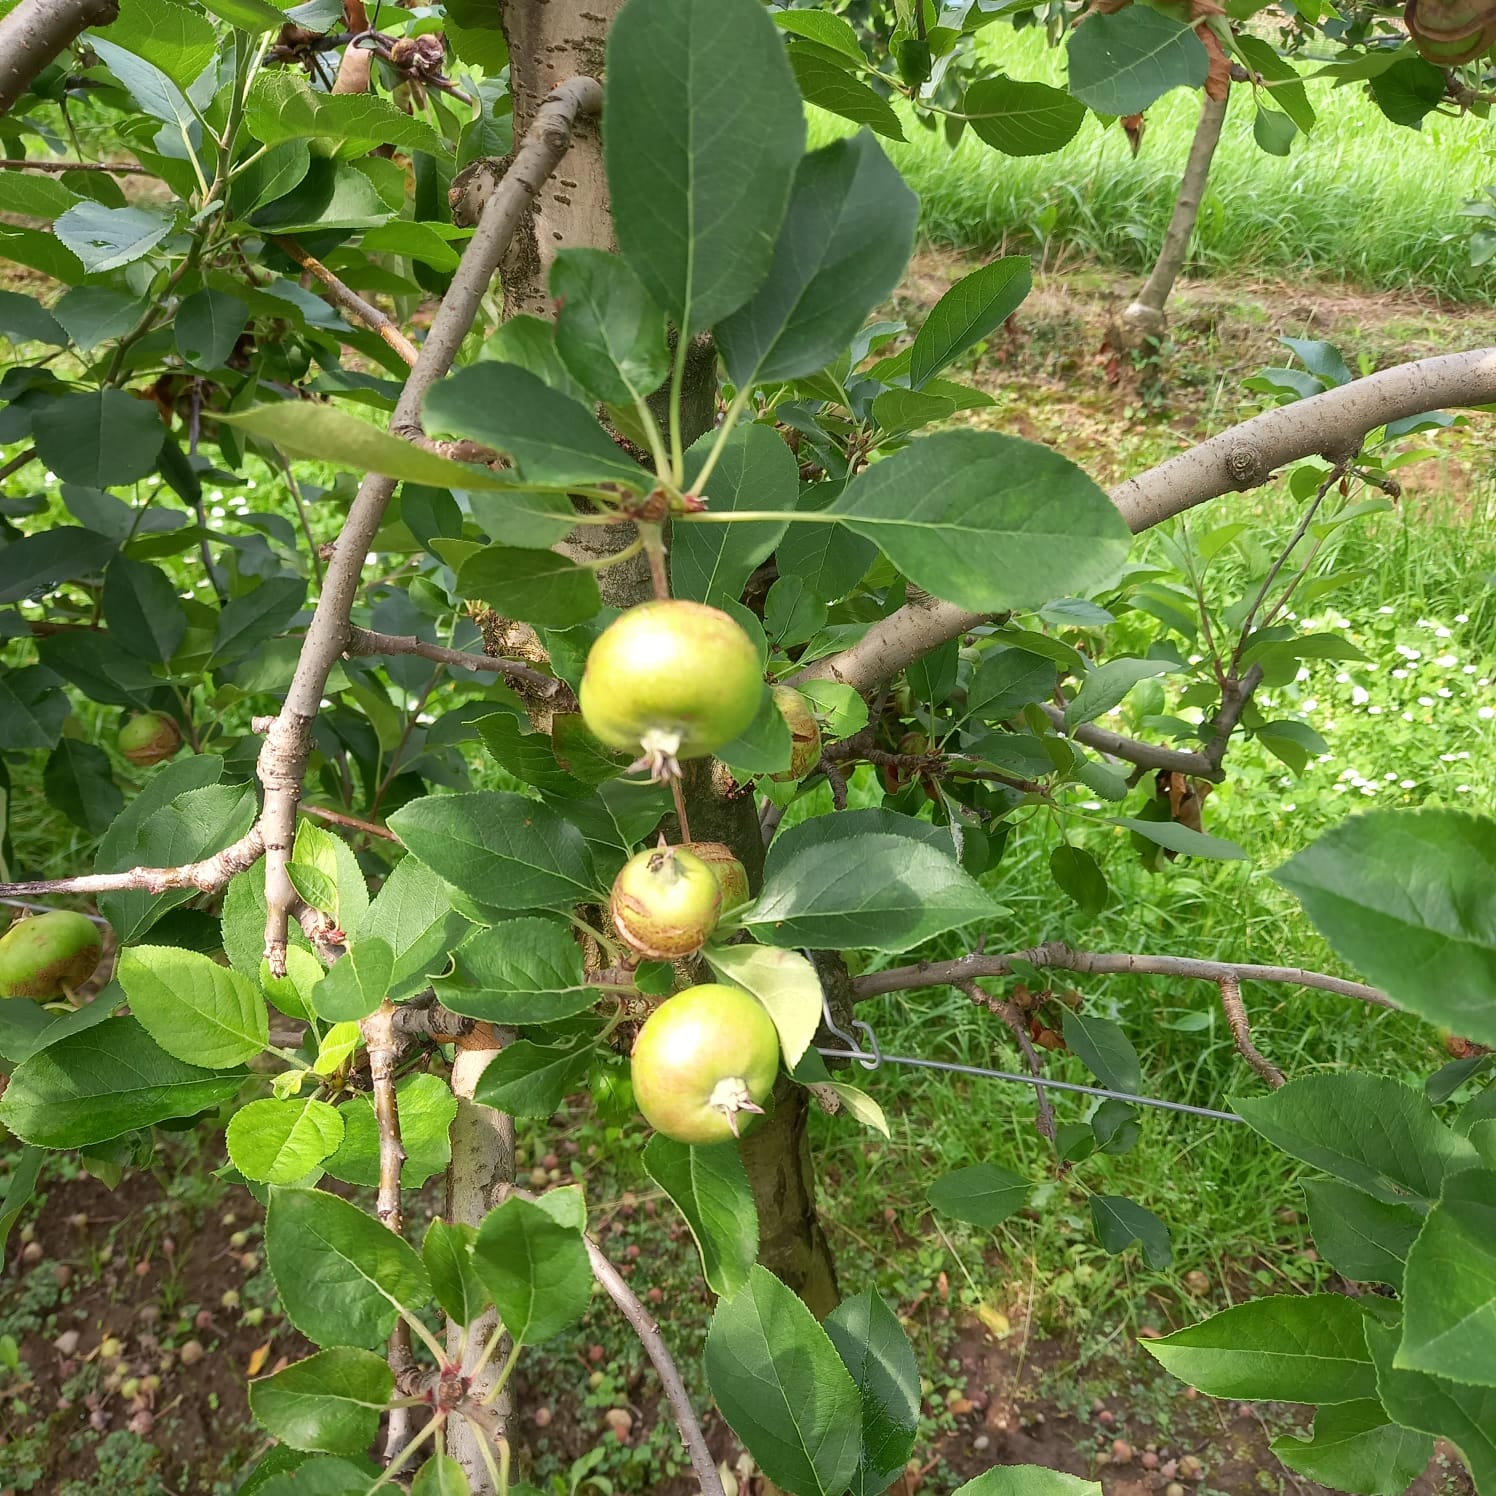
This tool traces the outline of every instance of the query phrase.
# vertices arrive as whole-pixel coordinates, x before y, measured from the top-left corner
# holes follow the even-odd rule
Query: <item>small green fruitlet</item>
[[[683,847],[662,846],[636,854],[621,869],[614,882],[610,902],[611,916],[619,934],[637,953],[654,960],[673,960],[698,951],[714,931],[721,912],[721,892],[716,875],[707,863]]]
[[[119,733],[117,744],[124,757],[137,766],[148,767],[173,756],[181,746],[182,736],[179,726],[173,719],[158,713],[145,713],[132,716]]]
[[[83,915],[70,911],[55,911],[15,922],[0,940],[0,997],[23,997],[44,1000],[54,999],[84,984],[94,972],[102,953],[102,941],[95,923]]]

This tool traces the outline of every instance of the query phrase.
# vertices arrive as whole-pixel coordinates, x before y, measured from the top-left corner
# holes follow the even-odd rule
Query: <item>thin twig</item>
[[[135,867],[119,873],[91,874],[67,878],[0,884],[0,897],[19,897],[60,893],[95,894],[134,890],[157,894],[175,889],[190,888],[210,892],[222,887],[234,876],[252,866],[264,852],[264,844],[259,828],[255,827],[227,848],[201,861],[174,867]]]
[[[639,1338],[656,1370],[700,1487],[705,1496],[725,1496],[722,1480],[706,1442],[688,1394],[658,1325],[618,1271],[590,1235],[584,1237],[594,1276],[619,1308]]]
[[[94,172],[105,172],[117,175],[141,175],[154,177],[158,175],[153,170],[137,164],[70,161],[51,161],[27,158],[0,158],[0,169],[24,169],[50,173],[64,173],[73,171]]]
[[[551,699],[569,698],[571,693],[565,682],[508,658],[461,651],[425,641],[416,636],[390,635],[351,625],[343,653],[350,657],[380,655],[413,655],[469,671],[502,674]]]
[[[260,753],[258,771],[264,791],[261,821],[266,860],[265,954],[273,973],[284,971],[288,920],[298,899],[288,873],[303,777],[312,742],[311,730],[331,669],[348,644],[351,611],[361,585],[364,562],[396,485],[394,479],[372,473],[361,484],[333,553],[315,613],[282,708]],[[519,222],[569,147],[576,117],[600,110],[603,90],[595,80],[581,76],[558,85],[546,99],[503,180],[488,199],[393,412],[390,425],[394,433],[419,432],[422,402],[432,385],[450,370]]]
[[[399,840],[387,827],[304,801],[298,803],[298,809],[301,814],[307,815],[382,839],[394,842]]]
[[[1001,1018],[1013,1034],[1032,1076],[1037,1080],[1043,1080],[1042,1064],[1032,1042],[1021,1012],[1012,1004],[994,996],[978,986],[974,979],[957,984],[972,1001],[987,1008]],[[1057,1134],[1055,1113],[1045,1088],[1041,1085],[1035,1087],[1036,1103],[1035,1129],[1049,1141],[1054,1142]]]
[[[309,252],[294,237],[271,235],[272,241],[300,264],[326,288],[331,300],[345,320],[375,333],[410,367],[414,368],[420,353],[389,316],[355,292],[324,264]]]
[[[957,986],[974,977],[1010,976],[1016,963],[1093,975],[1130,974],[1167,976],[1203,980],[1218,984],[1224,978],[1296,985],[1346,996],[1379,1007],[1395,1010],[1398,1006],[1380,989],[1315,971],[1295,967],[1212,961],[1182,957],[1079,951],[1061,942],[1054,942],[1000,956],[975,953],[948,961],[926,962],[867,974],[853,979],[853,991],[858,1001],[894,991],[941,985]]]
[[[24,450],[0,466],[0,482],[11,476],[37,457],[36,447],[29,447]]]
[[[1252,1040],[1249,1022],[1238,979],[1235,974],[1222,976],[1218,981],[1221,1002],[1238,1051],[1250,1066],[1270,1087],[1277,1089],[1285,1084],[1284,1074],[1263,1055]]]

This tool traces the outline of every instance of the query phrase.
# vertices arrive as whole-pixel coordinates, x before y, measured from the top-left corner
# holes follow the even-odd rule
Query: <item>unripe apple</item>
[[[721,911],[724,915],[747,901],[750,895],[747,870],[726,844],[715,842],[689,842],[682,847],[708,865],[716,879],[721,893]]]
[[[753,719],[762,697],[762,674],[757,648],[734,619],[717,609],[689,600],[665,599],[639,605],[620,615],[596,640],[588,655],[579,694],[581,712],[590,730],[609,747],[642,752],[641,763],[660,781],[677,775],[679,760],[708,756],[746,729]]]
[[[788,686],[776,685],[772,691],[774,703],[790,729],[792,740],[791,762],[787,769],[771,776],[777,782],[795,781],[804,778],[819,762],[821,751],[821,734],[819,725],[805,697],[799,692]]]
[[[102,942],[96,925],[82,914],[69,911],[55,911],[15,922],[0,940],[0,997],[26,997],[48,1001],[82,985],[93,974],[102,953]]]
[[[130,762],[142,767],[148,767],[173,756],[181,746],[182,736],[179,726],[173,719],[158,713],[144,713],[132,716],[119,733],[117,743],[121,752]]]
[[[710,936],[720,917],[722,898],[716,875],[704,861],[682,847],[663,846],[637,854],[621,869],[613,885],[610,906],[616,930],[633,949],[649,959],[671,960],[697,952]]]

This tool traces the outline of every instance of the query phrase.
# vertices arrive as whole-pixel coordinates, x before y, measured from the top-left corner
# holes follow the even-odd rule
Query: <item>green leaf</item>
[[[486,1021],[508,1025],[552,1023],[587,1010],[601,1000],[599,991],[585,982],[582,952],[569,928],[549,919],[520,917],[474,933],[453,955],[454,971],[433,982],[438,998],[453,1011]]]
[[[402,1189],[415,1189],[446,1169],[451,1157],[450,1130],[458,1110],[456,1098],[444,1080],[434,1075],[416,1073],[397,1082],[396,1097],[405,1157],[400,1174]],[[347,1183],[373,1188],[379,1181],[379,1130],[371,1096],[361,1096],[337,1109],[343,1131],[338,1149],[326,1158],[323,1166],[328,1175]]]
[[[245,110],[245,126],[265,147],[296,138],[319,138],[335,143],[339,155],[350,160],[381,144],[443,157],[448,154],[434,130],[422,119],[405,113],[388,99],[372,94],[333,94],[313,90],[305,77],[289,70],[261,71],[250,87]]]
[[[350,1346],[382,1350],[399,1314],[415,1315],[430,1295],[430,1284],[420,1258],[404,1240],[349,1202],[321,1191],[275,1187],[271,1191],[265,1226],[266,1255],[289,1320],[318,1346]]]
[[[1300,76],[1292,63],[1278,54],[1267,40],[1246,32],[1238,32],[1233,35],[1234,48],[1251,69],[1273,84],[1271,95],[1273,101],[1289,116],[1299,129],[1307,133],[1311,131],[1317,117],[1304,83],[1295,81]]]
[[[47,801],[93,837],[106,831],[124,804],[123,794],[113,780],[111,764],[107,754],[96,745],[64,736],[50,755],[43,771],[43,785]]]
[[[292,1466],[276,1466],[266,1482],[243,1487],[244,1496],[365,1496],[377,1475],[367,1461],[356,1463],[337,1457],[314,1457],[299,1461]],[[256,1470],[265,1468],[277,1452],[273,1450]]]
[[[457,1324],[468,1325],[480,1316],[490,1303],[489,1295],[477,1276],[472,1259],[472,1246],[478,1231],[472,1226],[435,1219],[428,1228],[422,1246],[422,1256],[432,1283],[434,1296],[445,1313]]]
[[[53,228],[58,239],[78,257],[87,272],[97,274],[122,267],[144,257],[173,229],[172,219],[152,210],[133,206],[110,208],[89,199],[76,204],[56,220]]]
[[[487,603],[505,617],[520,619],[540,628],[567,629],[593,616],[602,605],[595,570],[564,555],[550,551],[494,545],[476,551],[457,567],[456,586],[459,596]]]
[[[0,334],[15,344],[38,342],[60,347],[66,344],[68,336],[55,317],[31,297],[9,291],[0,291]],[[0,179],[0,191],[11,191],[10,173],[5,173]]]
[[[978,1164],[956,1170],[933,1181],[927,1189],[927,1198],[934,1209],[953,1218],[990,1230],[1026,1206],[1034,1187],[1029,1180],[993,1164]]]
[[[919,1370],[912,1347],[897,1317],[875,1290],[867,1290],[839,1304],[823,1322],[828,1335],[857,1387],[861,1404],[861,1444],[858,1467],[849,1486],[853,1496],[876,1496],[896,1480],[913,1450],[919,1418],[921,1392]]]
[[[1259,104],[1254,111],[1253,137],[1258,147],[1268,154],[1283,157],[1289,156],[1292,142],[1298,133],[1298,128],[1292,119],[1280,111]]]
[[[910,352],[909,375],[912,388],[919,389],[954,360],[997,329],[1027,297],[1032,285],[1030,262],[1026,256],[1001,257],[956,281],[938,300],[916,336]],[[1043,599],[1046,603],[1059,593],[1051,593]]]
[[[709,1388],[724,1417],[770,1480],[803,1496],[842,1496],[858,1467],[862,1437],[859,1391],[826,1333],[797,1296],[766,1269],[754,1265],[747,1284],[736,1296],[721,1301],[714,1312],[706,1344],[706,1371]]]
[[[97,573],[103,569],[118,549],[118,542],[112,538],[74,526],[61,525],[12,541],[0,550],[0,604],[11,603],[49,591],[61,582]],[[44,741],[29,746],[48,746]]]
[[[691,1231],[699,1253],[706,1283],[718,1297],[730,1298],[746,1286],[758,1251],[758,1219],[752,1191],[736,1144],[730,1142],[709,1146],[686,1145],[656,1132],[645,1146],[641,1157],[646,1172],[674,1203]]]
[[[0,1056],[17,1064],[75,1032],[92,1027],[107,1020],[124,1002],[124,993],[117,983],[111,982],[104,990],[81,1008],[58,1011],[27,1001],[10,1001],[0,1005]]]
[[[150,662],[163,663],[172,658],[187,633],[187,617],[175,587],[161,568],[118,554],[106,570],[102,597],[103,613],[111,635],[127,652]]]
[[[1394,1368],[1393,1359],[1399,1340],[1399,1327],[1367,1321],[1364,1335],[1375,1362],[1378,1398],[1390,1417],[1401,1425],[1453,1441],[1464,1457],[1479,1493],[1490,1492],[1496,1479],[1496,1388],[1469,1385],[1425,1373]]]
[[[591,858],[581,832],[549,807],[519,794],[504,792],[477,792],[426,797],[408,803],[388,818],[388,824],[410,851],[446,881],[480,903],[495,909],[527,910],[588,901],[597,897]]]
[[[1169,1228],[1157,1215],[1124,1196],[1092,1194],[1089,1200],[1091,1215],[1101,1245],[1109,1254],[1116,1255],[1126,1250],[1135,1241],[1141,1245],[1146,1263],[1157,1271],[1168,1267],[1173,1260]]]
[[[172,0],[122,0],[117,18],[108,25],[108,40],[150,63],[166,74],[184,91],[188,90],[212,60],[217,48],[217,38],[211,24],[197,12]]]
[[[477,1275],[491,1293],[506,1328],[516,1343],[538,1345],[576,1324],[586,1310],[592,1288],[592,1271],[580,1230],[561,1225],[540,1205],[513,1197],[488,1213],[481,1224],[473,1248],[473,1264]]]
[[[907,263],[917,222],[918,201],[870,135],[832,143],[803,157],[775,250],[771,274],[753,298],[715,328],[715,336],[734,385],[790,379],[814,373],[842,353],[870,313],[892,293]]]
[[[225,1136],[230,1160],[247,1179],[266,1184],[290,1184],[303,1178],[336,1150],[343,1136],[343,1120],[336,1108],[326,1102],[307,1097],[255,1100],[234,1114]]]
[[[1107,496],[1074,464],[1049,448],[994,432],[952,431],[925,437],[863,471],[827,509],[855,532],[875,542],[907,578],[937,596],[973,611],[1036,608],[1059,596],[1088,593],[1112,582],[1124,561],[1130,534]]]
[[[1445,1176],[1475,1165],[1478,1157],[1471,1142],[1442,1125],[1421,1093],[1390,1078],[1348,1072],[1307,1076],[1294,1080],[1265,1098],[1233,1099],[1233,1108],[1260,1134],[1288,1153],[1387,1203],[1431,1204],[1438,1199]]]
[[[1099,1484],[1053,1470],[1035,1466],[1009,1466],[990,1470],[958,1488],[952,1496],[1101,1496],[1102,1488]]]
[[[288,626],[300,611],[305,601],[306,583],[302,577],[273,576],[265,579],[251,591],[233,599],[220,610],[213,638],[212,658],[215,665],[245,658]]]
[[[1177,1377],[1212,1397],[1332,1404],[1376,1397],[1376,1379],[1363,1330],[1367,1318],[1357,1302],[1331,1293],[1299,1296],[1268,1296],[1247,1301],[1164,1338],[1145,1342],[1143,1346]]]
[[[1468,1169],[1445,1178],[1443,1192],[1408,1254],[1402,1288],[1405,1310],[1403,1339],[1395,1357],[1395,1366],[1496,1388],[1496,1169]]]
[[[224,414],[215,418],[273,442],[290,456],[313,459],[365,473],[376,472],[405,481],[440,488],[484,490],[513,488],[515,481],[484,469],[460,464],[419,448],[331,405],[289,400]]]
[[[1051,874],[1063,892],[1088,915],[1094,917],[1107,907],[1111,897],[1109,885],[1097,860],[1083,848],[1062,844],[1052,850],[1049,863]]]
[[[1141,1090],[1143,1078],[1140,1060],[1124,1030],[1114,1022],[1067,1009],[1063,1017],[1063,1032],[1067,1045],[1088,1067],[1105,1088],[1137,1094]]]
[[[393,1374],[383,1358],[370,1351],[340,1348],[318,1352],[271,1375],[251,1381],[248,1390],[251,1412],[275,1438],[295,1449],[362,1456],[377,1436],[381,1416],[395,1392]]]
[[[521,1117],[546,1117],[555,1113],[569,1094],[580,1089],[593,1056],[590,1044],[571,1048],[541,1046],[522,1039],[507,1046],[489,1063],[476,1085],[474,1101]]]
[[[510,456],[527,481],[556,487],[613,482],[641,491],[651,486],[651,477],[605,434],[589,409],[548,386],[534,374],[516,365],[485,361],[463,368],[432,387],[423,405],[426,429],[451,432],[480,442]]]
[[[177,348],[186,362],[196,368],[207,371],[221,368],[230,356],[248,321],[249,309],[242,299],[230,293],[204,288],[191,294],[182,301],[172,324]]]
[[[135,946],[122,951],[116,975],[130,1002],[131,1011],[161,1048],[179,1060],[213,1069],[227,1069],[262,1053],[268,1042],[268,1014],[257,985],[199,952],[161,946]]]
[[[654,298],[687,337],[720,321],[748,300],[766,277],[805,137],[801,99],[779,33],[757,0],[631,0],[610,29],[607,44],[604,147],[616,235],[624,256]]]
[[[141,299],[105,287],[84,285],[71,288],[54,305],[52,312],[81,351],[89,351],[122,336],[137,322],[145,308]]]
[[[350,945],[312,990],[311,997],[313,1008],[318,1017],[331,1022],[358,1021],[376,1011],[387,995],[393,968],[393,954],[386,942],[376,936],[361,939]]]
[[[1068,731],[1102,716],[1119,704],[1138,681],[1177,671],[1180,667],[1168,661],[1125,658],[1116,658],[1099,665],[1086,674],[1075,697],[1068,702],[1065,709],[1065,726]]]
[[[1205,46],[1191,26],[1151,9],[1140,7],[1123,14],[1094,13],[1072,31],[1067,47],[1069,91],[1098,114],[1125,115],[1141,113],[1166,92],[1177,87],[1200,88],[1206,80],[1209,59]]]
[[[577,248],[559,250],[548,277],[551,295],[559,304],[555,330],[555,349],[574,378],[596,399],[625,407],[654,393],[671,371],[665,318],[633,271],[617,256],[593,249]]]
[[[448,887],[435,873],[413,856],[400,860],[383,884],[356,928],[355,941],[373,936],[387,940],[395,959],[389,982],[389,997],[400,1000],[425,987],[429,976],[446,965],[449,952],[469,928],[467,922],[452,909]]]
[[[27,1145],[12,1157],[11,1170],[6,1193],[0,1204],[0,1252],[4,1249],[10,1233],[21,1213],[33,1197],[44,1154],[44,1149]]]
[[[103,837],[92,870],[97,873],[118,872],[135,866],[180,865],[216,851],[248,827],[257,808],[249,786],[220,786],[216,782],[224,772],[224,759],[212,754],[187,755],[157,769]],[[166,909],[196,896],[194,889],[155,895],[134,891],[100,896],[100,909],[120,935],[122,945],[137,939]],[[263,944],[263,911],[255,944]],[[231,882],[229,899],[244,878]]]
[[[1422,57],[1406,55],[1367,80],[1371,96],[1386,117],[1395,123],[1420,129],[1423,118],[1442,103],[1446,86],[1444,72]]]
[[[135,398],[116,388],[54,396],[36,407],[32,416],[32,435],[40,458],[61,480],[94,488],[107,488],[135,482],[154,471],[165,434],[155,404]]]
[[[1171,820],[1154,821],[1135,817],[1112,817],[1112,823],[1124,826],[1145,839],[1181,854],[1219,860],[1247,860],[1248,854],[1233,841],[1200,832]]]
[[[272,29],[276,29],[287,21],[285,13],[264,0],[200,0],[205,10],[232,25],[253,35]]]
[[[1373,1399],[1328,1406],[1317,1411],[1311,1440],[1285,1435],[1272,1440],[1272,1452],[1292,1470],[1333,1489],[1369,1496],[1398,1496],[1424,1471],[1433,1454],[1432,1439],[1392,1422],[1379,1402]]]
[[[1077,134],[1086,116],[1085,106],[1065,91],[1043,83],[1023,81],[1000,75],[978,80],[966,89],[962,109],[974,133],[985,143],[1009,156],[1024,157],[1048,154],[1062,148]]]
[[[743,988],[758,998],[774,1020],[786,1069],[793,1070],[811,1043],[822,1016],[822,990],[819,975],[809,960],[797,951],[750,944],[710,945],[702,954],[725,983]]]
[[[445,1455],[434,1455],[417,1470],[411,1488],[411,1496],[471,1496],[471,1488],[461,1465],[454,1459]],[[521,1488],[510,1486],[511,1496],[523,1496]]]
[[[136,1018],[112,1018],[86,1030],[72,1033],[18,1065],[0,1102],[0,1120],[23,1141],[54,1149],[86,1147],[175,1117],[190,1117],[232,1099],[246,1079],[246,1072],[217,1073],[176,1060],[157,1045]]]
[[[1320,1256],[1346,1278],[1356,1281],[1385,1283],[1400,1289],[1407,1255],[1423,1224],[1423,1218],[1413,1206],[1388,1204],[1338,1180],[1321,1179],[1302,1182],[1307,1202],[1310,1229]]]
[[[796,82],[805,102],[861,125],[893,140],[904,140],[903,127],[889,100],[879,94],[832,58],[810,47],[792,46],[789,52],[789,58]]]
[[[1496,820],[1447,809],[1373,811],[1345,819],[1271,875],[1299,898],[1311,920],[1338,953],[1405,1008],[1480,1043],[1496,1044],[1496,1006],[1489,995],[1496,990],[1496,906],[1488,895],[1496,874]]]
[[[724,602],[737,602],[752,571],[774,551],[788,526],[762,523],[699,523],[682,516],[672,524],[670,543],[671,582],[673,595],[720,605]],[[741,510],[794,510],[799,491],[798,468],[794,454],[775,431],[759,423],[739,425],[727,440],[709,481],[708,506],[713,515]],[[687,450],[686,483],[691,489],[718,434],[709,430]]]
[[[837,836],[812,844],[793,843],[790,851],[771,850],[759,899],[743,914],[743,922],[764,942],[780,946],[824,948],[865,947],[892,953],[904,951],[935,935],[994,915],[998,906],[945,852],[902,836],[876,833]]]

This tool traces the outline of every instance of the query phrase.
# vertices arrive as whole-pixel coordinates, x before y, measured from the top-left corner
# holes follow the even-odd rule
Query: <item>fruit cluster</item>
[[[579,695],[583,717],[592,732],[610,747],[641,753],[634,765],[659,782],[679,778],[681,761],[710,756],[747,730],[762,706],[765,690],[759,652],[737,621],[718,609],[684,600],[659,600],[627,610],[599,636],[588,656]],[[762,1113],[778,1072],[779,1042],[774,1022],[759,999],[739,988],[711,983],[689,987],[658,1005],[635,1040],[631,1065],[634,1099],[648,1122],[663,1134],[683,1143],[710,1144],[736,1137]],[[676,961],[692,956],[708,942],[723,917],[749,899],[747,872],[728,847],[711,841],[669,846],[661,843],[632,857],[615,878],[609,903],[618,936],[643,959]],[[791,731],[792,763],[774,778],[793,781],[809,773],[820,757],[820,728],[805,698],[790,687],[774,686],[771,700]]]

